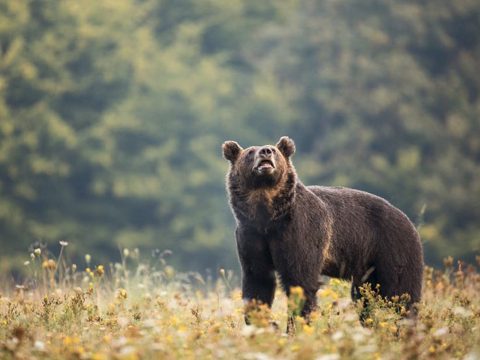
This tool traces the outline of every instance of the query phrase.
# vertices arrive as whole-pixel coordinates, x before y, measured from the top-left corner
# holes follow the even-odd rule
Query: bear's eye
[[[250,149],[247,155],[251,156],[252,155],[254,154],[255,150],[254,149]]]

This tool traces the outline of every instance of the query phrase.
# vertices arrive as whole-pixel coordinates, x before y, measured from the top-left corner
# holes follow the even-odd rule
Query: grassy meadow
[[[296,314],[302,303],[302,289],[293,289],[290,300],[279,289],[272,310],[262,309],[252,315],[252,325],[246,326],[243,319],[243,305],[237,279],[231,272],[220,269],[218,276],[204,277],[196,273],[178,273],[165,261],[169,252],[159,253],[145,263],[137,250],[124,249],[120,263],[106,265],[95,264],[91,256],[86,255],[83,265],[67,263],[61,255],[54,257],[45,250],[36,249],[25,264],[28,275],[23,284],[9,285],[4,280],[0,286],[0,359],[249,359],[256,360],[279,359],[442,359],[480,359],[480,275],[473,265],[469,266],[446,258],[442,271],[426,267],[423,297],[416,323],[401,319],[398,314],[404,311],[401,298],[389,302],[376,298],[373,292],[366,290],[371,300],[370,316],[364,328],[358,321],[359,305],[351,302],[349,282],[329,279],[318,293],[319,306],[309,325],[297,316],[295,335],[286,335],[287,312]],[[68,244],[62,243],[62,252]]]

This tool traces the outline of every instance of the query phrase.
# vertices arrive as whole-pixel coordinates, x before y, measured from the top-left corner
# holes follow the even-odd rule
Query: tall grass
[[[319,306],[308,325],[299,317],[295,317],[296,333],[292,336],[286,335],[287,313],[296,314],[302,300],[302,289],[295,289],[290,300],[279,290],[272,310],[261,308],[251,316],[253,325],[244,325],[242,295],[229,271],[220,270],[218,280],[206,279],[195,273],[177,273],[166,261],[167,253],[160,253],[152,262],[141,261],[139,251],[124,249],[121,263],[105,265],[95,264],[88,255],[83,265],[68,264],[61,258],[54,258],[44,250],[34,251],[25,264],[30,273],[26,281],[8,289],[4,286],[0,298],[0,359],[63,359],[67,358],[92,359],[259,359],[382,359],[451,358],[480,359],[480,276],[473,266],[467,266],[450,258],[445,260],[445,268],[441,270],[426,268],[424,290],[417,321],[404,320],[401,314],[403,307],[401,298],[388,301],[380,298],[368,288],[364,290],[369,299],[370,314],[363,327],[358,320],[359,306],[350,301],[350,283],[332,279],[318,292]]]

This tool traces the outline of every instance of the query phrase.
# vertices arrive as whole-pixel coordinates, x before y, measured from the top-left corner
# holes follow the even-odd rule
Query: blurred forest
[[[89,252],[96,263],[119,258],[119,247],[139,248],[144,251],[172,249],[174,265],[186,270],[237,266],[233,236],[234,222],[227,203],[223,181],[229,164],[221,158],[220,144],[232,138],[244,145],[275,143],[281,135],[290,135],[298,144],[294,162],[301,179],[307,184],[340,185],[362,189],[383,196],[407,213],[419,228],[425,245],[427,263],[436,264],[447,254],[471,261],[480,250],[480,8],[479,0],[317,0],[250,1],[246,0],[88,0],[36,1],[0,0],[0,272],[21,266],[31,244],[42,241],[55,251],[59,240],[69,241],[68,255],[77,259]]]

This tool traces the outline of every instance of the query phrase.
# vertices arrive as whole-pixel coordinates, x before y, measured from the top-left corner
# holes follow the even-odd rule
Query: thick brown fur
[[[237,248],[242,270],[242,290],[244,300],[272,305],[275,290],[277,273],[288,296],[291,287],[299,285],[303,288],[306,300],[302,313],[306,318],[316,306],[316,293],[320,285],[319,278],[320,274],[352,281],[352,299],[360,299],[359,287],[368,282],[374,287],[378,284],[381,296],[390,297],[406,293],[410,295],[410,305],[419,301],[421,296],[423,265],[423,252],[419,236],[414,226],[405,214],[380,197],[361,191],[339,187],[305,186],[298,178],[291,161],[295,148],[293,141],[287,137],[282,137],[276,145],[254,146],[243,150],[236,142],[230,141],[223,143],[223,155],[231,164],[227,177],[227,189],[232,210],[237,222],[236,233]]]

